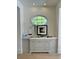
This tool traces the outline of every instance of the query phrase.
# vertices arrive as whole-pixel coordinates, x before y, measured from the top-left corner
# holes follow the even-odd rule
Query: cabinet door
[[[30,40],[30,50],[33,52],[52,52],[52,53],[56,51],[56,40],[52,39],[44,39],[46,40],[42,39],[36,39],[38,40],[34,39],[36,40],[32,39],[34,40]]]
[[[30,43],[30,48],[33,49],[48,49],[49,47],[49,43],[51,43],[47,40],[39,39],[41,40],[31,40]]]
[[[34,40],[30,40],[30,48],[32,49],[36,49],[41,47],[41,43],[40,40],[36,39],[38,40],[34,39],[36,40],[32,39]]]
[[[56,40],[51,40],[50,43],[50,51],[53,53],[57,52],[56,51]]]

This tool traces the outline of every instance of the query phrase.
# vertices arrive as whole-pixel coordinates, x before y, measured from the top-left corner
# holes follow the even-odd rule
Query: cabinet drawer
[[[33,40],[35,39],[29,41],[32,42],[50,42],[52,40],[48,40],[40,39],[35,40],[37,39]]]

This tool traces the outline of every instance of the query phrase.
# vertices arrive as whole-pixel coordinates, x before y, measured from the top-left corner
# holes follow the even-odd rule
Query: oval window
[[[35,25],[46,25],[47,23],[47,18],[43,16],[36,16],[32,18],[32,24]]]

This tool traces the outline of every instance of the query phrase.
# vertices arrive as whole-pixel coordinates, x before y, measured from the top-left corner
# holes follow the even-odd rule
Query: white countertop
[[[42,37],[38,38],[29,38],[32,39],[57,39],[57,37],[52,37],[46,38],[48,37]]]

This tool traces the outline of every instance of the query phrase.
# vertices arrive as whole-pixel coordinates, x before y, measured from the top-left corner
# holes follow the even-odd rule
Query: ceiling
[[[19,0],[26,6],[33,6],[34,3],[34,6],[44,6],[44,3],[47,4],[45,6],[56,6],[56,4],[60,1],[58,0]]]

